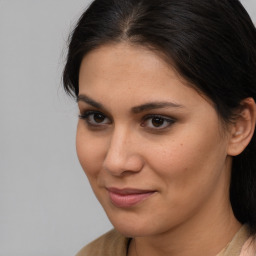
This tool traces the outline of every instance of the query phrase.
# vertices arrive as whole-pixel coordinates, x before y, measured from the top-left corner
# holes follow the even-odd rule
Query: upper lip
[[[122,195],[137,194],[149,193],[156,192],[153,190],[138,189],[134,188],[120,188],[111,187],[107,188],[108,191],[114,193]]]

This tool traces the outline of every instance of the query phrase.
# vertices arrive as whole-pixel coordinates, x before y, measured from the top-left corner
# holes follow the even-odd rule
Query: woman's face
[[[231,160],[227,153],[229,142],[229,134],[225,133],[214,108],[210,101],[200,95],[191,87],[187,86],[182,78],[156,54],[151,51],[141,47],[121,43],[114,45],[107,45],[90,52],[82,61],[79,78],[79,93],[78,102],[80,113],[77,132],[77,151],[80,162],[89,180],[93,190],[114,226],[121,232],[129,236],[148,236],[162,233],[181,225],[194,225],[206,218],[213,219],[216,214],[216,210],[229,204],[228,195]]]

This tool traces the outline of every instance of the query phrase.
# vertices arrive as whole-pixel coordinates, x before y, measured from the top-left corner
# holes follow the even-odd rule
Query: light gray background
[[[64,94],[61,85],[61,76],[66,50],[66,40],[73,25],[90,1],[82,0],[0,0],[0,208],[0,256],[68,256],[73,255],[84,245],[112,227],[94,197],[84,174],[77,160],[75,149],[75,137],[77,117],[77,108],[75,102]],[[256,22],[256,0],[241,0],[255,22]]]

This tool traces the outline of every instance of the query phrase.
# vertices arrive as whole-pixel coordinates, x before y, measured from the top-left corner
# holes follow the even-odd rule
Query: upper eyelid
[[[93,108],[93,107],[89,109],[81,109],[80,112],[79,116],[88,115],[98,113],[104,115],[107,119],[108,117],[111,121],[113,120],[112,116],[107,114],[100,110],[94,109]],[[163,118],[163,119],[176,121],[176,118],[163,114],[151,113],[153,114],[147,113],[149,114],[144,114],[141,119],[142,120],[144,120],[156,117]],[[136,115],[138,115],[137,113]]]
[[[81,104],[82,102],[81,106],[78,101],[78,107],[81,114],[83,113],[90,112],[90,111],[93,112],[100,113],[104,115],[110,119],[113,120],[112,116],[107,110],[100,108],[95,107],[97,106],[93,106],[82,101]]]
[[[158,118],[162,119],[167,122],[172,123],[176,122],[176,119],[174,118],[168,117],[161,115],[148,115],[150,116],[145,116],[143,120],[143,122],[147,121],[154,118]]]
[[[148,114],[144,116],[143,119],[144,120],[152,118],[157,117],[161,118],[165,120],[169,120],[176,121],[176,118],[160,114]]]
[[[80,112],[79,116],[84,117],[82,116],[87,116],[88,117],[90,115],[96,114],[100,114],[111,120],[111,118],[109,118],[106,114],[101,111],[95,110],[87,110],[85,111],[80,111]]]
[[[106,113],[105,115],[102,111],[94,110],[82,110],[81,112],[80,110],[80,115],[84,115],[97,114],[98,113],[103,115],[106,116]]]
[[[113,122],[110,118],[100,111],[96,110],[88,110],[83,112],[86,112],[79,115],[79,118],[84,119],[89,126],[94,127],[102,127],[104,126],[113,124]],[[171,117],[169,116],[158,114],[146,114],[148,115],[144,115],[140,120],[140,125],[143,127],[143,123],[146,122],[151,119],[158,117],[158,118],[162,118],[164,121],[169,123],[166,127],[160,128],[159,129],[145,126],[144,127],[145,128],[149,130],[154,130],[163,131],[167,129],[177,121],[176,118]],[[95,124],[91,122],[87,119],[90,115],[96,114],[99,113],[105,116],[111,122],[103,124],[99,123],[100,124]]]
[[[87,109],[83,108],[79,109],[80,114],[78,115],[82,115],[91,114],[98,113],[103,115],[112,120],[111,115],[109,115],[100,110],[96,109],[95,110],[92,106],[91,108],[85,108]]]

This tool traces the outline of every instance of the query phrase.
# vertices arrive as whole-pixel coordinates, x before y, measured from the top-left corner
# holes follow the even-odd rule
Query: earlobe
[[[256,114],[256,106],[255,102],[253,98],[246,98],[241,102],[240,107],[235,120],[232,124],[230,138],[230,140],[228,148],[228,155],[233,156],[240,155],[250,142],[255,130]]]

